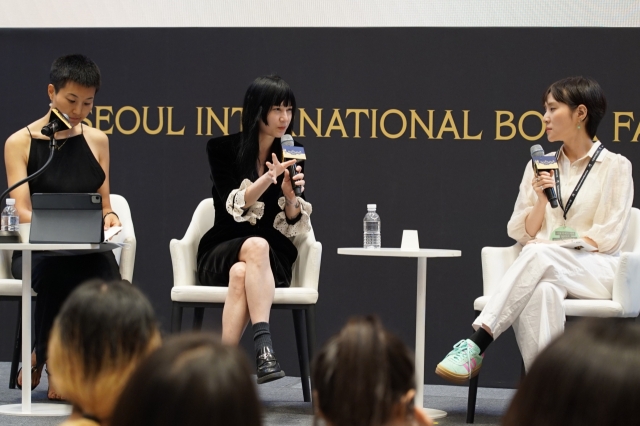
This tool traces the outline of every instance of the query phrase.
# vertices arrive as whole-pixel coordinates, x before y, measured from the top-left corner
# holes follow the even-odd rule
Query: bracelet
[[[118,219],[119,221],[119,216],[113,211],[109,211],[111,212],[107,212],[103,217],[103,222],[107,216],[111,214],[115,215]]]
[[[295,208],[299,208],[300,206],[300,204],[297,198],[296,197],[295,202],[290,202],[285,196],[285,201],[287,205],[295,206],[293,207]]]

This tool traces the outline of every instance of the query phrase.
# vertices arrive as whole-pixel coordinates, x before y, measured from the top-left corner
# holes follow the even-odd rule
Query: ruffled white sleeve
[[[533,176],[533,170],[530,160],[527,165],[520,184],[519,191],[512,215],[507,225],[507,231],[509,236],[518,242],[523,245],[528,241],[534,239],[536,236],[530,236],[526,230],[526,219],[534,207],[537,197],[531,184]]]
[[[257,201],[247,209],[245,209],[245,198],[244,198],[246,190],[252,183],[249,179],[244,179],[241,184],[239,189],[232,190],[229,195],[226,202],[226,208],[228,213],[231,214],[236,222],[248,222],[253,225],[264,215],[264,202]]]
[[[279,198],[278,203],[279,206],[283,211],[277,214],[274,221],[274,228],[287,237],[293,237],[297,235],[305,233],[311,230],[310,214],[312,213],[312,205],[301,197],[297,197],[297,200],[300,204],[301,213],[293,220],[288,219],[284,210],[285,206],[285,196]]]

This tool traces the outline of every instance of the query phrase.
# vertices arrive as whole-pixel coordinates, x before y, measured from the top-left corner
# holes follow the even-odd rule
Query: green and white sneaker
[[[480,355],[480,348],[472,341],[468,339],[459,341],[455,346],[453,350],[437,365],[436,374],[449,381],[456,383],[463,383],[477,375],[482,365],[483,355]]]

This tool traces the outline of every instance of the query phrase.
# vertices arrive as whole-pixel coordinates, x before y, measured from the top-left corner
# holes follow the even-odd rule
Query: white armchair
[[[565,299],[563,303],[566,316],[585,317],[604,317],[637,318],[640,312],[640,210],[632,208],[627,240],[621,251],[620,262],[613,285],[611,300],[591,300]],[[509,247],[486,247],[482,248],[483,295],[474,301],[474,308],[477,316],[484,308],[508,269],[518,256],[523,248],[519,243]],[[473,423],[478,382],[478,375],[470,381],[467,415],[467,423]]]
[[[315,346],[315,305],[318,299],[318,288],[322,248],[321,243],[316,241],[313,230],[291,239],[298,250],[298,258],[293,266],[291,288],[276,288],[272,309],[292,309],[301,376],[304,401],[311,401],[310,381],[304,379],[310,377],[310,362]],[[201,329],[204,308],[224,307],[228,287],[202,286],[198,285],[196,272],[197,264],[196,256],[199,243],[203,235],[213,226],[215,214],[212,197],[200,202],[194,213],[192,220],[182,240],[171,239],[170,249],[173,268],[174,284],[171,292],[172,306],[172,332],[179,332],[181,328],[183,308],[194,308],[194,316],[193,329]],[[307,344],[305,357],[305,339]]]
[[[21,336],[21,295],[22,281],[13,278],[11,270],[12,251],[1,250],[0,255],[0,301],[17,302],[18,312],[15,341],[10,372],[10,388],[14,390],[16,375],[20,358]],[[118,215],[123,227],[117,239],[127,244],[124,247],[113,251],[118,263],[122,279],[132,281],[135,260],[136,244],[135,234],[129,206],[125,198],[119,195],[111,194],[110,199],[112,208]],[[28,228],[31,224],[22,224],[21,228]],[[28,235],[28,231],[22,231],[22,235]],[[36,294],[32,289],[32,297],[36,298]]]

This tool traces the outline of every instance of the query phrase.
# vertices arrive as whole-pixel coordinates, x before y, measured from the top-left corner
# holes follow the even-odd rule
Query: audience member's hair
[[[141,364],[122,393],[114,411],[112,426],[175,426],[226,425],[241,426],[259,426],[261,422],[259,401],[246,358],[237,348],[223,345],[217,337],[202,333],[181,335],[170,338]]]
[[[638,400],[640,393],[640,324],[622,320],[588,319],[568,327],[566,332],[555,340],[538,356],[517,392],[503,420],[504,426],[582,426],[587,425],[610,426],[626,425],[636,422],[640,415]]]
[[[64,424],[108,424],[115,404],[130,375],[141,360],[160,345],[160,336],[152,307],[143,294],[127,281],[104,282],[96,280],[84,284],[73,291],[65,302],[54,323],[49,342],[49,352],[48,367],[57,389],[61,395],[74,405],[74,415]]]
[[[313,364],[313,377],[315,389],[315,401],[317,414],[333,426],[376,426],[388,423],[396,418],[399,414],[410,418],[413,414],[413,396],[415,389],[414,360],[412,354],[399,338],[385,330],[376,317],[352,318],[338,335],[329,340],[317,355]]]

